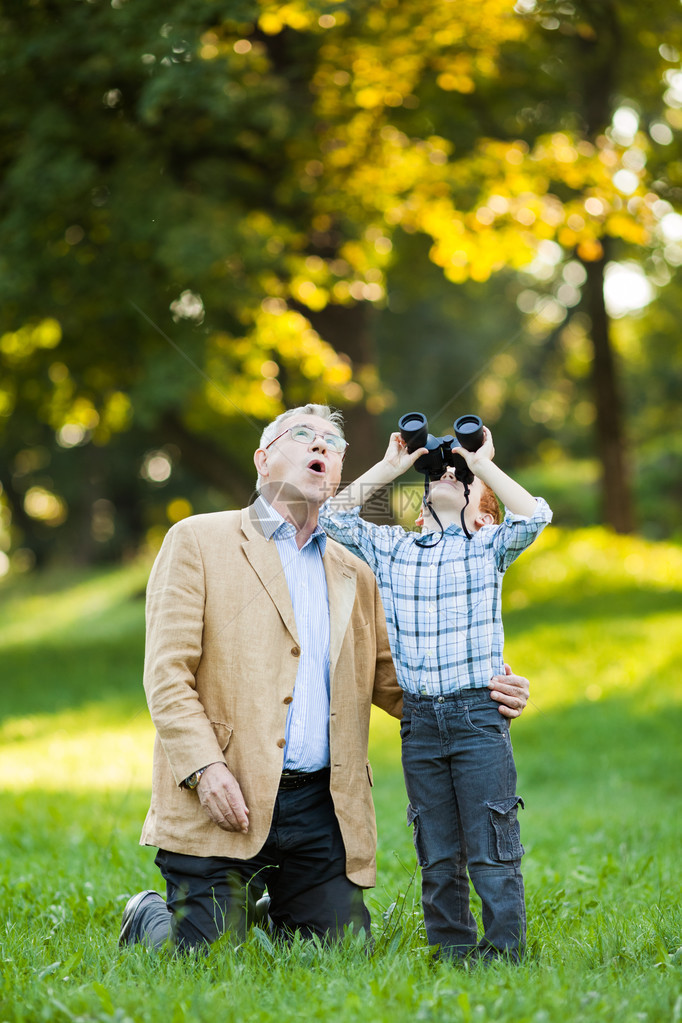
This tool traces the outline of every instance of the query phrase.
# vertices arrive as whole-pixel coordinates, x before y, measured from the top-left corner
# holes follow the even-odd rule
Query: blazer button
[[[284,698],[283,703],[288,705],[289,704],[293,702],[293,698],[292,696],[288,696]]]
[[[291,654],[295,657],[301,656],[300,655],[301,651],[299,646],[294,646],[291,650]]]
[[[277,745],[280,749],[284,748],[286,744],[286,740],[283,738],[279,740],[278,739]]]

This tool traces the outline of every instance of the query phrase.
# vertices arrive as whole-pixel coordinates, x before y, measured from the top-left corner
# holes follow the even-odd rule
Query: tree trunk
[[[583,304],[591,318],[594,355],[593,368],[593,384],[596,413],[597,452],[602,464],[602,500],[604,520],[618,533],[631,533],[635,527],[634,513],[623,426],[623,409],[618,380],[616,361],[610,338],[610,322],[604,299],[604,272],[609,257],[610,239],[604,235],[601,239],[604,252],[600,260],[583,262],[587,275]],[[586,13],[594,31],[593,35],[585,34],[578,36],[578,53],[583,74],[581,81],[581,104],[585,138],[594,144],[611,121],[615,91],[615,73],[621,53],[620,9],[617,0],[606,0],[600,5],[586,4]]]
[[[247,506],[254,493],[256,476],[255,467],[250,477],[246,476],[243,469],[231,462],[229,455],[213,446],[210,442],[188,430],[177,415],[167,412],[164,416],[158,431],[160,437],[176,445],[195,471],[208,483],[226,496],[237,507]]]
[[[330,306],[318,313],[306,312],[312,324],[324,340],[333,346],[337,352],[345,354],[351,359],[355,375],[364,366],[373,366],[376,362],[376,353],[371,324],[372,309],[364,302],[359,302],[352,307]],[[379,417],[368,410],[365,398],[344,412],[345,422],[344,432],[349,445],[344,464],[340,491],[379,460],[384,455],[389,435],[381,436],[379,429]],[[381,525],[394,520],[392,486],[382,490],[364,505],[362,512],[363,518]]]
[[[319,312],[305,312],[320,336],[338,352],[346,354],[351,359],[355,373],[361,366],[375,364],[376,355],[368,317],[368,303],[359,302],[351,307],[330,306]],[[363,400],[346,412],[344,433],[349,443],[348,453],[344,463],[344,484],[349,483],[382,457],[388,440],[378,437],[377,417],[369,412]]]
[[[583,262],[588,277],[585,284],[585,306],[590,316],[594,357],[592,378],[596,413],[597,452],[602,464],[602,489],[603,519],[618,533],[632,533],[635,528],[635,522],[623,425],[623,407],[614,355],[610,339],[610,323],[604,300],[604,274],[607,258],[606,253],[600,260]],[[609,239],[603,238],[602,243],[607,244]]]

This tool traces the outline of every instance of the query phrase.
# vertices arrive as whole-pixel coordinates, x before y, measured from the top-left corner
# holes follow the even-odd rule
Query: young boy
[[[398,680],[405,694],[401,731],[403,767],[408,798],[408,823],[413,823],[415,848],[422,873],[422,901],[429,944],[440,946],[440,954],[455,958],[504,955],[517,960],[525,948],[525,902],[520,863],[523,852],[517,815],[516,773],[507,721],[490,697],[488,683],[494,674],[504,674],[501,587],[503,573],[552,518],[545,500],[533,497],[495,465],[492,435],[484,428],[484,444],[475,452],[452,448],[464,458],[475,477],[463,518],[471,538],[462,530],[460,516],[465,503],[464,487],[449,468],[431,485],[420,535],[397,526],[378,526],[360,518],[360,507],[371,495],[406,471],[426,449],[409,453],[400,433],[392,434],[384,459],[321,508],[320,523],[329,535],[365,560],[375,572],[381,593]],[[470,911],[467,870],[482,903],[484,936],[478,944],[476,922]],[[495,492],[507,508],[503,523]]]

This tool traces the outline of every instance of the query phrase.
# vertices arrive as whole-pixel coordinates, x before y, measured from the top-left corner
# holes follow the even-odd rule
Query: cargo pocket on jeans
[[[421,835],[419,810],[408,803],[407,810],[407,824],[413,826],[413,838],[417,861],[420,867],[425,867],[429,864],[424,851]]]
[[[520,860],[525,851],[520,840],[520,827],[517,817],[517,808],[520,804],[521,808],[525,806],[521,797],[514,796],[503,800],[487,803],[490,817],[490,854],[492,859],[502,862],[512,862]]]

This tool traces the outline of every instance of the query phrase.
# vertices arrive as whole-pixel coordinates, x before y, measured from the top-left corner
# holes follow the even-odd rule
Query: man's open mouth
[[[324,462],[320,460],[313,460],[308,464],[307,468],[318,474],[324,474],[326,469]]]

